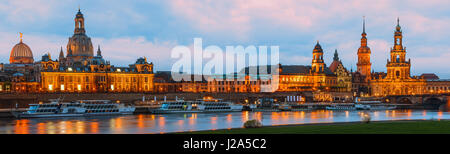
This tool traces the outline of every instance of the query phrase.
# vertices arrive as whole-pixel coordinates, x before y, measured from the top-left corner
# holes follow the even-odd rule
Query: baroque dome
[[[316,43],[314,50],[313,48],[313,52],[323,52],[322,48],[318,41],[317,40],[317,45]]]
[[[358,49],[358,53],[371,53],[371,49],[367,46],[362,46]]]
[[[20,64],[33,63],[34,61],[32,52],[29,46],[22,42],[22,40],[12,48],[10,56],[10,63],[13,64]]]

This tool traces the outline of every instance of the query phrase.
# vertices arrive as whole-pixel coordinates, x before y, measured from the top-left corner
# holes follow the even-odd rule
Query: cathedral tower
[[[361,35],[362,35],[360,48],[358,50],[358,54],[357,71],[363,75],[364,76],[366,76],[366,79],[370,79],[371,73],[371,64],[370,60],[371,52],[370,48],[367,45],[367,39],[366,37],[367,35],[365,31],[365,19],[364,17],[363,24],[363,31]]]
[[[311,72],[314,73],[323,73],[325,68],[325,66],[323,58],[323,51],[320,44],[319,45],[319,41],[317,41],[317,43],[314,49],[313,50],[313,56]]]
[[[410,60],[406,61],[406,47],[403,47],[402,42],[402,32],[401,28],[399,24],[399,19],[397,19],[397,24],[396,29],[394,33],[394,46],[395,47],[391,48],[390,55],[390,61],[389,59],[386,66],[387,68],[387,78],[390,79],[409,79],[410,77]]]

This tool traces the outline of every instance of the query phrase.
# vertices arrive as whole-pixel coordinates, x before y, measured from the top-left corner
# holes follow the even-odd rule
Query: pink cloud
[[[19,23],[23,22],[36,21],[43,18],[47,18],[53,15],[53,11],[61,2],[62,1],[52,0],[11,0],[13,1],[8,1],[0,3],[0,12],[3,12],[7,14],[6,19],[7,19],[13,22]]]
[[[401,18],[412,19],[418,16],[411,13],[417,12],[415,8],[432,10],[445,8],[449,2],[444,0],[434,0],[430,2],[416,1],[400,1],[380,0],[376,1],[370,0],[353,0],[335,1],[321,0],[309,1],[287,0],[231,0],[225,1],[197,0],[193,1],[179,0],[170,1],[172,8],[175,13],[193,22],[194,26],[203,31],[212,32],[210,31],[226,30],[244,32],[251,30],[252,26],[252,20],[260,19],[272,24],[284,25],[296,30],[308,31],[313,30],[317,30],[325,26],[331,26],[328,24],[334,24],[339,21],[356,17],[360,18],[365,15],[369,17],[373,24],[378,26],[385,25],[394,21],[396,17],[401,16]],[[449,21],[442,21],[446,23],[437,23],[443,28]],[[411,9],[405,9],[404,5],[409,5]]]

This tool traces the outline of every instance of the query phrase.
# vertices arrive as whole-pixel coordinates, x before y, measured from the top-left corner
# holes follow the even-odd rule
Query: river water
[[[423,110],[392,110],[370,111],[340,111],[317,110],[313,111],[277,112],[250,112],[246,111],[240,112],[218,113],[200,113],[178,114],[148,114],[130,115],[107,117],[81,117],[59,118],[31,119],[0,119],[0,134],[128,134],[159,133],[178,132],[237,128],[242,127],[245,121],[253,119],[260,119],[265,126],[272,125],[302,124],[315,123],[349,122],[356,121],[361,121],[363,115],[366,113],[370,114],[372,121],[391,120],[416,120],[439,119],[450,119],[450,112]]]

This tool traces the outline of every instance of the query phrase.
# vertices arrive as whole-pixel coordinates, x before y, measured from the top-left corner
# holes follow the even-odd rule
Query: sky
[[[144,56],[153,63],[156,71],[170,70],[176,59],[170,58],[170,52],[176,45],[192,46],[194,38],[203,38],[203,46],[216,45],[225,50],[226,46],[275,45],[280,47],[280,62],[284,65],[310,65],[314,46],[318,40],[324,50],[325,64],[330,65],[336,48],[345,68],[356,70],[357,52],[360,45],[363,15],[366,19],[366,29],[368,44],[372,52],[371,59],[373,71],[385,72],[390,49],[394,41],[393,36],[398,17],[403,31],[403,43],[407,51],[406,57],[411,59],[411,75],[419,75],[423,73],[435,73],[441,78],[450,80],[450,36],[450,1],[446,0],[341,0],[304,0],[143,0],[134,0],[130,1],[112,0],[0,0],[0,63],[8,63],[10,53],[13,46],[19,42],[19,32],[24,33],[23,40],[32,50],[35,61],[40,60],[43,54],[49,53],[56,59],[62,46],[65,53],[68,38],[73,35],[75,15],[80,7],[85,19],[86,33],[92,40],[96,52],[99,44],[104,58],[117,66],[126,66],[135,62],[137,58]]]

